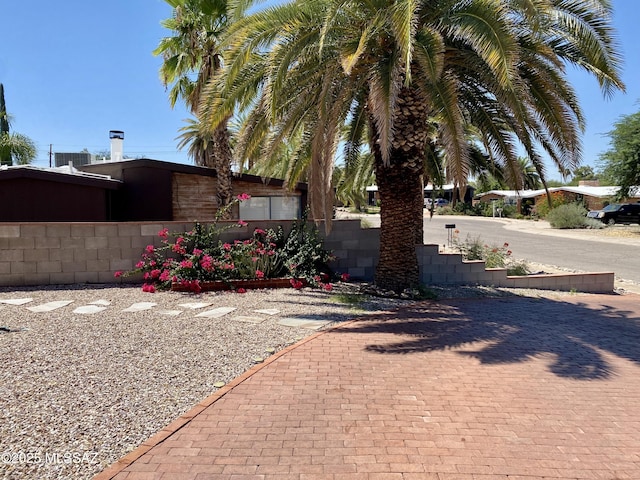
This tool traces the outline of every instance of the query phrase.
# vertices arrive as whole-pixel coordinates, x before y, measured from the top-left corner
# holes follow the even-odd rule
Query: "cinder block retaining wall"
[[[0,286],[46,285],[84,283],[116,283],[136,279],[114,279],[114,271],[132,269],[146,246],[150,244],[160,245],[159,231],[165,227],[174,232],[190,230],[194,223],[170,222],[133,222],[129,223],[44,223],[0,224]],[[613,272],[578,274],[538,275],[523,277],[508,277],[505,269],[485,269],[484,262],[464,262],[458,254],[438,254],[438,245],[417,245],[421,279],[424,284],[476,284],[496,286],[606,293],[613,292],[614,276]],[[333,267],[338,272],[347,272],[355,279],[370,280],[374,277],[379,248],[379,229],[361,229],[359,220],[334,221],[332,232],[325,239],[325,246],[334,252],[337,259]],[[287,229],[292,223],[285,221],[252,221],[249,226],[226,231],[222,240],[249,238],[255,228],[272,228],[282,224]]]

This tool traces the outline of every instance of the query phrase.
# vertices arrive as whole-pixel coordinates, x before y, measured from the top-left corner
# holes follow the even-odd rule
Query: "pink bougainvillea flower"
[[[149,253],[154,253],[154,246],[152,245],[147,245],[145,249],[146,252]]]
[[[350,278],[350,274],[348,273],[342,273],[341,276],[341,280],[344,282],[348,282]]]
[[[189,285],[190,290],[195,293],[200,293],[202,290],[199,280],[196,279],[196,280],[191,281]]]
[[[158,232],[158,236],[166,239],[168,236],[168,228],[164,228]]]
[[[238,223],[238,225],[243,227],[248,225],[248,223],[242,220],[239,220]]]
[[[170,273],[169,270],[164,270],[159,277],[159,280],[163,282],[164,282],[168,281],[170,277]]]
[[[263,271],[259,270],[256,270],[256,277],[261,279],[264,278],[265,275]]]
[[[252,257],[252,262],[256,263],[258,261],[258,257]]]
[[[149,272],[145,272],[143,275],[143,279],[146,280],[150,279],[151,276]]]
[[[184,260],[180,262],[180,266],[184,268],[192,268],[193,266],[193,262],[190,260]]]
[[[194,248],[193,251],[193,255],[198,256],[202,254],[204,252],[200,249]]]
[[[160,277],[161,273],[161,270],[157,269],[155,269],[150,272],[151,278],[155,279],[156,278]]]
[[[140,261],[136,263],[135,267],[138,268],[143,268],[144,266],[144,262],[142,261]]]
[[[251,196],[250,195],[246,193],[242,193],[236,197],[239,201],[245,201],[251,198]]]
[[[155,293],[156,290],[155,289],[154,285],[145,283],[142,288],[143,293],[144,292],[151,293]]]
[[[201,258],[200,264],[205,271],[210,271],[214,269],[214,267],[213,258],[210,256],[205,254],[202,259]]]
[[[291,278],[290,283],[294,289],[301,289],[303,286],[303,282],[299,280]]]
[[[242,294],[246,293],[246,289],[244,288],[239,288],[235,291],[238,293]]]
[[[254,230],[254,234],[265,235],[266,233],[266,231],[262,229],[258,228],[257,228]]]
[[[333,287],[331,283],[326,283],[322,285],[322,288],[327,291],[332,291]]]
[[[180,245],[184,242],[184,238],[183,237],[179,237],[177,238],[175,243],[178,245]]]
[[[123,275],[123,271],[117,271],[114,273],[114,277],[117,278],[121,277]]]
[[[235,267],[234,263],[223,264],[223,269],[230,270],[234,269]]]
[[[223,247],[226,251],[230,251],[232,247],[232,245],[228,243],[224,243],[223,246]]]

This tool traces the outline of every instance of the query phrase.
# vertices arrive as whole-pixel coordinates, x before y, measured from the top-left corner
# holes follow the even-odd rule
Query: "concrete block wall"
[[[161,245],[159,231],[166,228],[171,232],[187,231],[193,228],[193,222],[132,222],[128,223],[46,223],[0,224],[0,286],[10,286],[91,283],[118,283],[124,281],[140,281],[134,278],[116,279],[113,274],[119,270],[131,270],[148,244]],[[485,269],[484,261],[464,262],[460,254],[440,254],[437,245],[416,245],[421,280],[425,285],[442,284],[468,284],[592,292],[613,292],[615,275],[611,272],[579,274],[535,275],[524,277],[508,277],[505,269]],[[327,247],[337,258],[331,266],[338,273],[349,273],[354,279],[369,280],[374,279],[379,250],[379,229],[361,229],[359,220],[334,221],[332,231],[326,237],[322,225],[319,229]],[[281,221],[252,221],[248,226],[227,230],[221,237],[223,241],[249,238],[255,228],[269,229],[282,225],[287,231],[293,222]]]

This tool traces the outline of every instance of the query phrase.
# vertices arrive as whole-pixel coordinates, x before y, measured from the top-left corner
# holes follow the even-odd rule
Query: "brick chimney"
[[[597,187],[600,186],[599,181],[600,180],[580,180],[578,184],[578,186],[582,187],[583,186]]]

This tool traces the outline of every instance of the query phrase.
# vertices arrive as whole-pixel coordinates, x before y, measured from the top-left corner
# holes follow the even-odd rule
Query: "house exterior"
[[[122,182],[122,186],[113,197],[113,221],[209,221],[214,220],[218,207],[216,200],[216,171],[210,168],[146,159],[135,159],[116,162],[96,163],[79,167],[83,172],[96,173],[109,176]],[[307,191],[306,184],[298,184],[292,192],[286,191],[282,180],[266,179],[252,175],[242,174],[233,177],[232,181],[234,196],[246,192],[252,198],[244,202],[231,213],[233,217],[249,220],[284,219],[294,219],[299,217],[307,201]]]
[[[584,204],[587,209],[592,210],[598,210],[612,202],[619,189],[617,186],[603,186],[595,185],[591,182],[582,182],[577,186],[567,186],[548,188],[549,195],[562,195],[567,202],[579,202]],[[543,189],[536,190],[494,190],[482,193],[476,196],[473,202],[480,202],[489,203],[496,200],[501,199],[507,204],[516,206],[518,213],[528,214],[530,209],[539,202],[546,201],[547,191]],[[637,192],[635,196],[623,200],[623,202],[635,202],[640,201],[640,189],[636,189]]]
[[[122,186],[122,182],[103,175],[85,174],[67,166],[53,169],[46,169],[25,165],[19,166],[3,166],[0,170],[0,203],[6,207],[0,210],[0,222],[62,222],[66,221],[85,222],[111,221],[112,216],[111,206],[113,198]]]
[[[31,166],[13,166],[0,168],[0,201],[12,207],[0,210],[0,222],[73,222],[210,221],[215,218],[218,207],[216,200],[216,173],[214,169],[147,159],[136,159],[76,166],[70,165],[54,168],[42,168]],[[244,174],[232,177],[233,195],[249,194],[252,198],[233,207],[232,218],[248,220],[290,220],[299,218],[307,202],[307,184],[298,184],[293,191],[285,190],[283,181]]]

